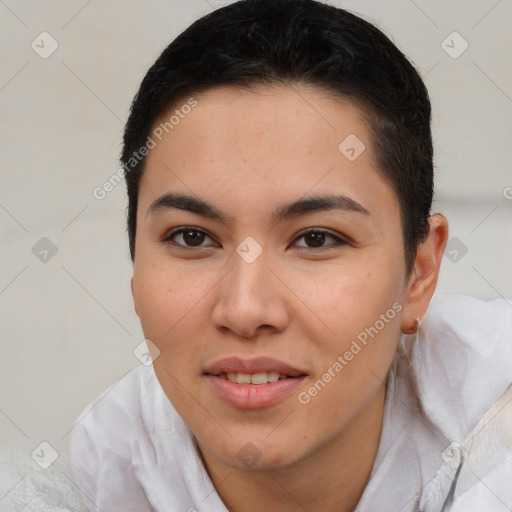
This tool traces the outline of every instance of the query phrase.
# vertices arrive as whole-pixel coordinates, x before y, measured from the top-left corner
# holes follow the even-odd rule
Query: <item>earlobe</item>
[[[419,245],[405,296],[401,328],[402,332],[407,334],[416,332],[419,325],[425,314],[436,287],[441,263],[448,236],[448,223],[446,217],[441,214],[435,214],[429,218],[430,229],[427,239]]]

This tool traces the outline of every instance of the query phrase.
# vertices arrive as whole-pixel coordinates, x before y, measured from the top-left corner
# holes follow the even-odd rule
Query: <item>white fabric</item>
[[[26,444],[21,443],[15,446],[8,447],[0,446],[0,512],[87,512],[79,491],[69,476],[71,472],[62,452],[58,458],[50,467],[44,469],[38,466],[31,457],[31,452],[34,448],[32,440],[27,440]]]
[[[512,303],[503,299],[484,301],[457,294],[447,294],[433,298],[418,335],[403,336],[388,376],[383,427],[379,448],[370,479],[357,508],[357,512],[427,512],[512,511],[512,450],[508,433],[512,431],[512,394],[505,395],[512,381]],[[91,511],[128,512],[227,512],[212,484],[197,453],[192,435],[166,397],[151,368],[142,366],[130,372],[89,405],[77,421],[71,440],[71,461],[77,484],[84,493],[84,501]]]

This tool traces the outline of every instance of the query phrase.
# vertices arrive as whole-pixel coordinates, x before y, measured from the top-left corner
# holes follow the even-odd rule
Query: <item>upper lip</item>
[[[242,373],[251,374],[263,372],[273,372],[294,377],[305,375],[305,372],[293,367],[286,363],[269,357],[261,357],[250,359],[243,359],[236,357],[228,357],[220,360],[207,367],[204,373],[212,375],[219,375],[222,373]]]

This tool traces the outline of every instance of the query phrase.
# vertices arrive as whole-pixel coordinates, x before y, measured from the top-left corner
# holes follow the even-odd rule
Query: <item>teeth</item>
[[[279,373],[275,372],[268,372],[268,376],[267,378],[268,382],[276,382],[280,377]],[[287,376],[283,376],[283,378],[288,378]]]
[[[255,374],[237,373],[222,373],[218,376],[225,379],[233,383],[244,384],[257,384],[255,385],[270,383],[289,378],[287,375],[283,375],[276,372],[260,372]]]
[[[267,376],[267,372],[262,372],[260,373],[251,374],[250,379],[251,384],[264,384],[268,382]]]
[[[250,384],[251,382],[251,376],[248,374],[239,373],[236,375],[237,379],[237,383],[240,384]]]

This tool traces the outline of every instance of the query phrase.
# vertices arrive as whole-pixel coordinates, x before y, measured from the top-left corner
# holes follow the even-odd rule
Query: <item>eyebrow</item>
[[[371,216],[371,212],[354,200],[344,195],[320,195],[307,198],[303,198],[288,204],[278,207],[271,217],[271,222],[275,224],[311,213],[321,211],[338,210],[357,213],[367,216]],[[154,214],[173,209],[177,209],[186,211],[227,224],[230,224],[230,217],[225,213],[210,203],[196,197],[175,193],[167,193],[154,200],[148,209],[147,214]]]

